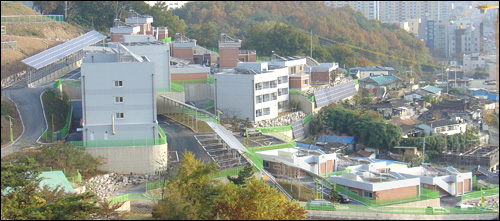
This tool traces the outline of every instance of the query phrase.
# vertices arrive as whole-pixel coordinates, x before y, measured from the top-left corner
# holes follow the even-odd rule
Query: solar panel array
[[[357,92],[355,88],[355,86],[354,81],[349,81],[349,82],[332,87],[326,89],[315,91],[314,94],[317,108],[321,107],[326,106],[333,103],[348,97],[355,95]]]
[[[28,58],[22,60],[23,63],[36,69],[39,69],[43,67],[61,59],[78,51],[83,49],[83,48],[101,41],[107,37],[94,30],[89,32],[69,41],[64,43],[48,49]]]
[[[304,126],[302,120],[299,120],[295,122],[292,122],[292,128],[293,134],[295,139],[297,139],[305,137],[305,131]]]
[[[227,145],[229,145],[230,148],[237,149],[243,152],[249,152],[237,138],[236,138],[228,131],[221,125],[210,121],[205,121],[217,134],[220,138],[222,138]]]

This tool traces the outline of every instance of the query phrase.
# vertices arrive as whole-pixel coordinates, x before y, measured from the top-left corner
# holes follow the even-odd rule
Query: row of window
[[[277,82],[276,80],[274,81],[269,81],[257,83],[255,85],[255,90],[258,90],[272,88],[276,88],[277,86]]]
[[[256,110],[256,117],[258,117],[268,115],[270,114],[270,108],[268,107],[269,108],[265,108]]]
[[[275,91],[275,93],[260,95],[256,96],[256,103],[261,103],[270,101],[277,100],[277,94]]]

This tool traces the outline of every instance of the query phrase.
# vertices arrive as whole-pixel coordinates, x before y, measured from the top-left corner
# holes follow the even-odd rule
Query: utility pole
[[[52,115],[52,132],[51,130],[52,136],[50,137],[52,137],[51,141],[55,140],[53,139],[54,131],[54,122],[53,113]]]
[[[425,138],[424,136],[423,143],[423,148],[422,159],[422,163],[425,163]]]
[[[10,132],[10,141],[13,142],[13,135],[12,122],[12,118],[13,117],[9,116],[9,120]]]
[[[312,59],[312,30],[311,28],[310,37],[310,56]]]
[[[64,18],[67,22],[67,1],[65,1],[65,11]]]

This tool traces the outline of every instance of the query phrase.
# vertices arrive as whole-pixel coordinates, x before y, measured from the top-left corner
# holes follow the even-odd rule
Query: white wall
[[[120,63],[114,62],[112,63],[83,63],[81,67],[82,79],[82,98],[84,126],[84,139],[87,137],[86,130],[89,134],[94,132],[95,140],[101,140],[98,136],[104,138],[104,132],[111,129],[111,118],[118,112],[124,113],[124,119],[114,119],[116,135],[112,136],[107,135],[109,140],[114,139],[118,140],[129,139],[151,139],[157,133],[149,132],[144,128],[153,128],[156,124],[156,105],[153,83],[154,63],[146,62]],[[133,131],[129,127],[120,127],[125,125],[132,125],[136,128],[135,132],[126,133],[125,128]],[[123,97],[123,103],[115,103],[115,96]],[[120,80],[124,83],[122,87],[115,87],[115,81]],[[120,131],[120,128],[124,129],[124,131]]]
[[[170,56],[170,50],[168,44],[163,44],[159,45],[153,44],[151,45],[144,45],[126,46],[131,52],[137,55],[141,56],[145,55],[149,60],[155,64],[155,88],[170,88],[169,62]]]

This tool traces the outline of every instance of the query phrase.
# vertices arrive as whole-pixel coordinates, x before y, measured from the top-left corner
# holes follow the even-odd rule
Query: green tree
[[[205,164],[199,160],[196,160],[191,152],[187,152],[182,156],[182,160],[178,170],[174,177],[166,181],[163,194],[163,198],[153,208],[152,214],[154,219],[164,220],[165,219],[207,219],[211,212],[210,208],[213,196],[218,195],[220,189],[217,181],[211,179],[210,176],[219,170],[217,165],[213,162]]]
[[[96,205],[97,201],[95,195],[89,192],[81,194],[68,194],[58,187],[54,189],[50,189],[45,186],[41,189],[40,184],[41,177],[39,177],[40,171],[36,169],[36,165],[34,159],[28,157],[25,164],[2,163],[1,178],[2,179],[1,186],[2,191],[1,196],[1,219],[22,219],[45,220],[89,219],[92,218],[100,219],[106,217],[117,217],[120,215],[114,210],[118,207],[107,208],[107,210],[103,210]]]
[[[263,219],[272,220],[301,220],[305,218],[306,210],[299,206],[297,202],[290,202],[285,196],[281,194],[274,188],[269,187],[263,180],[258,180],[253,178],[249,180],[248,179],[246,187],[229,183],[222,188],[222,193],[216,197],[212,214],[208,219],[239,220],[259,220]]]
[[[232,176],[227,176],[227,179],[237,185],[244,185],[246,180],[253,176],[253,168],[251,165],[247,165],[242,170],[238,172],[238,176],[235,178],[230,177]]]

